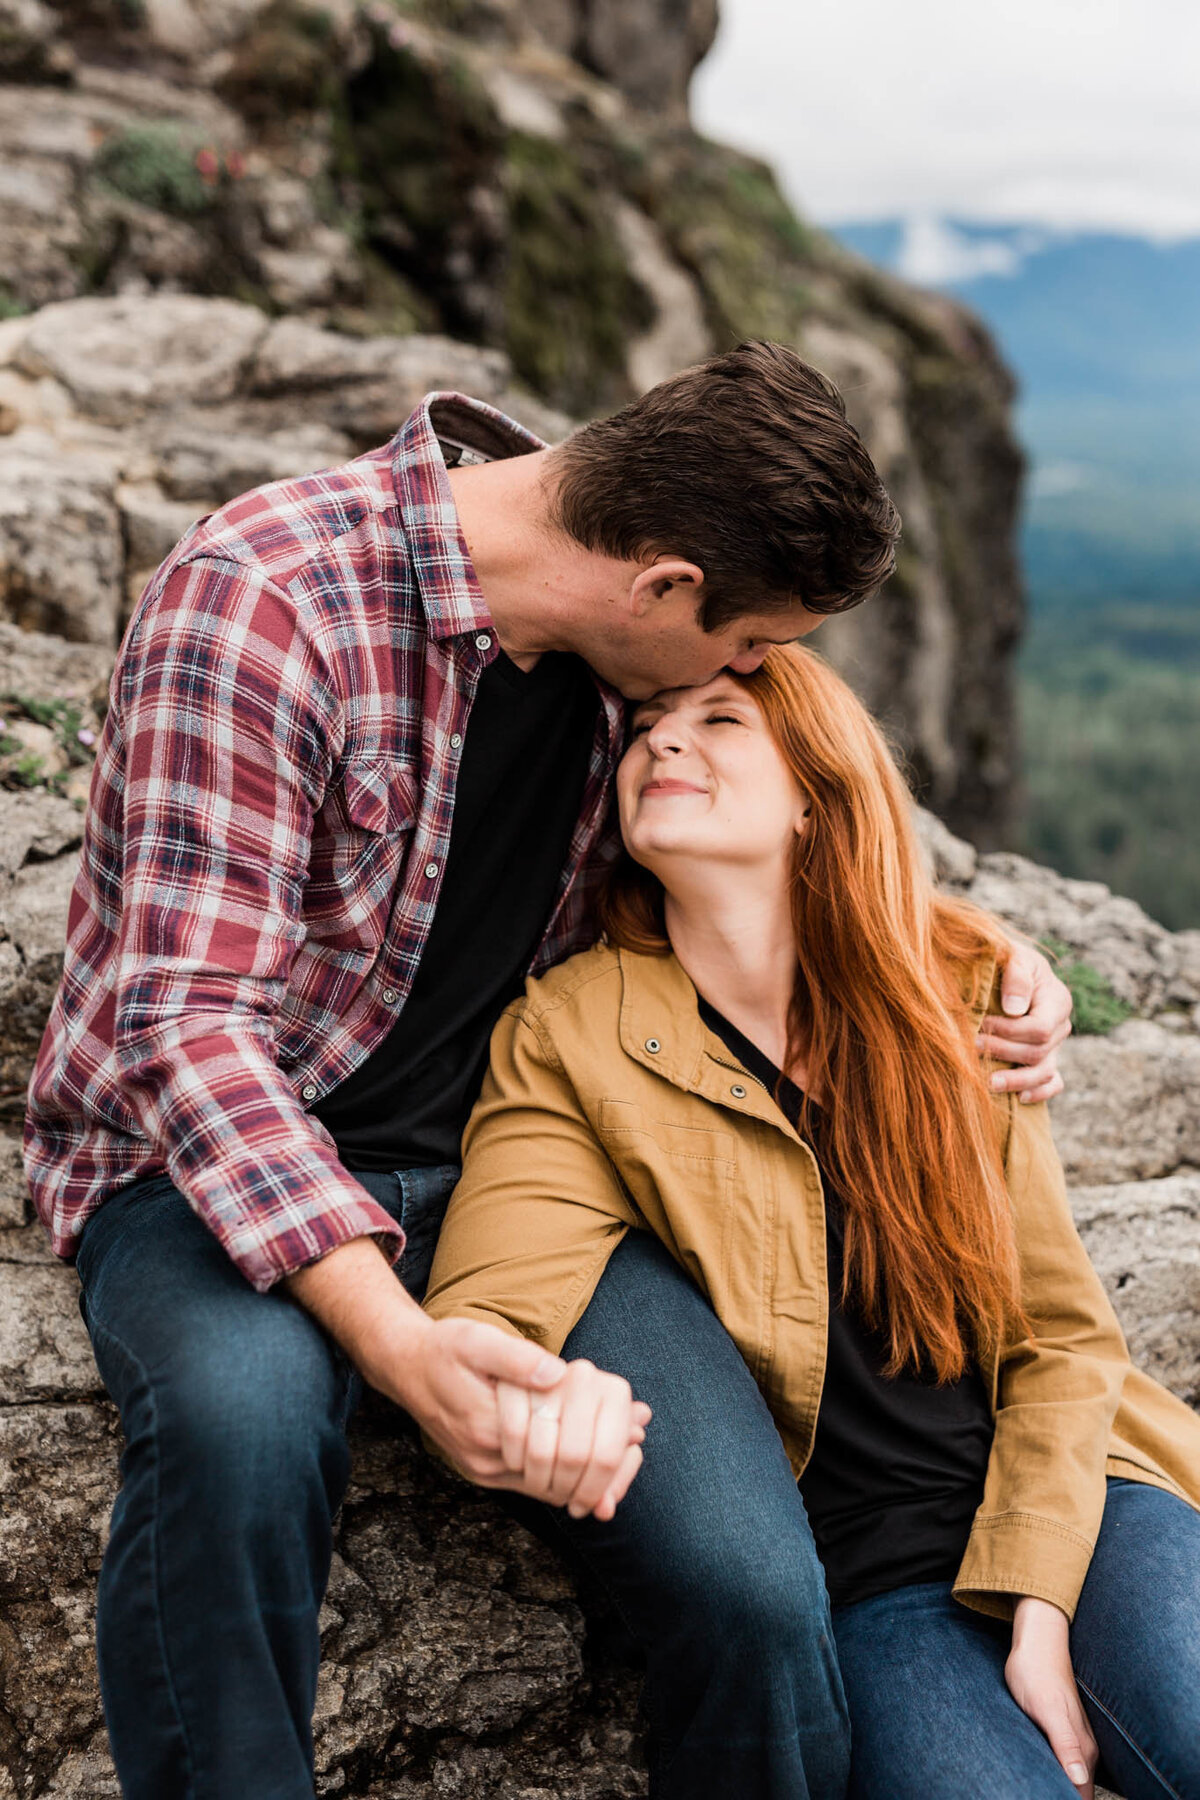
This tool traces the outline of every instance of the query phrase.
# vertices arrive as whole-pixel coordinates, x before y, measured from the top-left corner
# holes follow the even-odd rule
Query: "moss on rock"
[[[95,158],[95,171],[102,181],[124,197],[179,217],[195,217],[209,210],[215,200],[215,188],[203,177],[197,160],[206,147],[198,132],[174,120],[152,120],[143,125],[131,125],[115,133],[102,144]]]
[[[644,191],[650,208],[678,256],[699,278],[713,331],[721,342],[756,336],[794,342],[812,305],[810,262],[821,237],[794,216],[767,165],[689,133],[678,137],[658,155]]]
[[[517,373],[537,392],[569,412],[586,413],[627,396],[626,357],[629,338],[653,322],[653,302],[630,272],[603,186],[572,146],[513,131],[507,142],[505,177],[508,258],[505,279],[505,346]]]

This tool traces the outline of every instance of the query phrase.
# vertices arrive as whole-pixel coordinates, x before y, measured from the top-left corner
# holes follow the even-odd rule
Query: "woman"
[[[758,672],[659,697],[639,707],[617,785],[626,855],[609,888],[604,943],[531,984],[496,1027],[489,1076],[464,1141],[464,1169],[439,1242],[427,1304],[432,1313],[475,1315],[574,1354],[603,1270],[624,1242],[649,1231],[690,1273],[746,1361],[786,1454],[794,1497],[756,1468],[746,1500],[780,1585],[812,1532],[821,1558],[851,1736],[850,1792],[861,1800],[1091,1797],[1094,1769],[1133,1800],[1200,1799],[1200,1418],[1131,1365],[1117,1322],[1074,1231],[1044,1108],[993,1099],[975,1045],[1003,939],[986,915],[933,892],[914,838],[906,792],[877,729],[843,683],[811,651],[774,650]],[[791,1690],[800,1758],[791,1778],[743,1778],[736,1795],[837,1792],[837,1756],[807,1745],[804,1691]],[[578,1429],[565,1403],[516,1422],[554,1500],[552,1438]],[[785,1609],[765,1590],[759,1660],[789,1657]],[[613,1495],[565,1527],[584,1556],[610,1527]],[[643,1467],[617,1513],[634,1504],[654,1462],[652,1422]],[[656,1764],[654,1793],[673,1792],[670,1756]]]

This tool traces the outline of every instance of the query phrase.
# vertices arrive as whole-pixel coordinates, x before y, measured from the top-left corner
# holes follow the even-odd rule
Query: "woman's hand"
[[[1079,1789],[1081,1800],[1094,1800],[1093,1778],[1099,1750],[1080,1702],[1071,1664],[1068,1617],[1055,1605],[1037,1598],[1023,1597],[1018,1602],[1014,1613],[1012,1647],[1004,1669],[1008,1688],[1019,1706],[1042,1731],[1072,1783]]]
[[[574,1519],[592,1513],[600,1520],[610,1520],[641,1465],[644,1435],[652,1410],[643,1402],[634,1400],[627,1380],[600,1370],[584,1358],[569,1362],[561,1382],[540,1394],[501,1380],[497,1385],[501,1449],[506,1468],[520,1479],[520,1491],[553,1505],[566,1506]]]
[[[995,1060],[1017,1066],[996,1071],[990,1079],[995,1092],[1016,1092],[1024,1104],[1048,1100],[1062,1092],[1064,1084],[1057,1067],[1057,1049],[1071,1032],[1072,997],[1068,988],[1053,972],[1045,957],[1029,945],[1013,945],[1002,978],[1002,1003],[1004,1015],[984,1018],[977,1044],[981,1053]]]

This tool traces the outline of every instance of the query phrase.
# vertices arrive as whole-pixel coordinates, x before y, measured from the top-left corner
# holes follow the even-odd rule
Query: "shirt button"
[[[313,1101],[317,1096],[318,1090],[316,1086],[311,1084],[307,1084],[301,1089],[302,1098],[307,1101]]]
[[[492,646],[493,640],[491,635],[485,632],[479,634],[475,640],[476,648],[481,652],[487,653]]]
[[[424,874],[427,879],[432,880],[437,877],[439,870],[439,865],[434,861],[430,861],[425,865]]]
[[[644,1046],[647,1051],[652,1054],[657,1054],[661,1049],[661,1042],[656,1038],[651,1037],[646,1040]]]
[[[747,1090],[745,1086],[739,1083],[731,1084],[730,1090],[732,1097],[739,1099],[745,1098],[747,1094]]]
[[[383,989],[382,998],[385,1003],[390,1005],[395,1003],[398,997],[396,990],[390,987]]]
[[[463,739],[461,734],[455,733],[451,735],[449,742],[452,748],[457,749],[462,746]]]

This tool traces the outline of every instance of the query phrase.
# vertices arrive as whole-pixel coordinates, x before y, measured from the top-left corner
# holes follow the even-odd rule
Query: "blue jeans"
[[[333,1519],[348,1480],[347,1425],[362,1386],[347,1360],[301,1308],[279,1291],[256,1295],[167,1178],[149,1177],[115,1195],[88,1221],[80,1245],[81,1306],[102,1377],[120,1412],[125,1438],[122,1479],[98,1588],[98,1650],[106,1724],[126,1800],[312,1800],[312,1719],[319,1651],[317,1615],[329,1573]],[[736,1349],[694,1286],[655,1240],[638,1232],[620,1246],[567,1350],[626,1373],[654,1409],[644,1468],[610,1526],[536,1509],[613,1589],[645,1652],[656,1800],[841,1800],[849,1766],[849,1733],[821,1572],[798,1493],[772,1421]],[[419,1295],[456,1170],[443,1169],[357,1177],[409,1232],[400,1278]]]
[[[1069,1800],[1076,1792],[1039,1731],[1009,1696],[1003,1674],[1011,1627],[963,1609],[944,1584],[920,1584],[833,1610],[833,1628],[850,1710],[853,1744],[851,1800],[957,1800],[974,1793],[996,1800]],[[1110,1479],[1102,1527],[1071,1632],[1071,1654],[1082,1701],[1101,1751],[1100,1780],[1132,1800],[1200,1800],[1200,1515],[1179,1498],[1142,1483]]]

